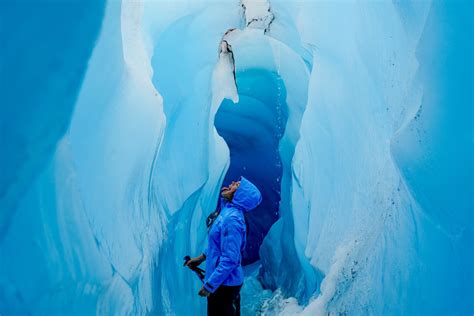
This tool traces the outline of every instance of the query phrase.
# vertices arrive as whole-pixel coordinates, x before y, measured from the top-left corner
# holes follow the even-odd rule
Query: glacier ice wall
[[[30,94],[31,104],[25,102],[25,114],[31,115],[30,125],[6,130],[28,137],[39,138],[38,143],[20,142],[15,138],[6,138],[19,148],[10,148],[12,155],[21,154],[35,162],[34,176],[14,179],[27,188],[18,193],[13,217],[6,230],[2,230],[1,251],[1,281],[0,309],[3,314],[115,314],[144,313],[152,309],[151,285],[153,252],[161,237],[161,217],[148,203],[148,184],[154,155],[164,121],[161,109],[161,99],[151,84],[151,71],[138,62],[145,52],[144,44],[140,49],[136,25],[141,13],[137,2],[111,2],[107,4],[100,34],[90,59],[81,50],[93,45],[103,15],[103,5],[94,5],[84,2],[84,8],[78,1],[77,5],[37,4],[42,9],[34,13],[40,21],[51,20],[50,28],[59,34],[46,29],[42,33],[32,25],[19,23],[26,30],[32,29],[41,33],[22,38],[31,41],[30,46],[46,45],[44,55],[37,56],[38,68],[26,66],[44,87],[36,94]],[[75,26],[81,22],[92,28],[89,37],[77,36]],[[36,8],[28,3],[10,4],[21,12]],[[18,164],[29,163],[20,157],[13,157]],[[19,66],[15,70],[24,75],[30,75]],[[12,206],[2,204],[2,215]],[[98,22],[93,25],[89,19],[97,15]],[[18,184],[8,183],[13,190],[17,190]],[[42,37],[50,39],[50,43],[41,43]],[[11,123],[15,124],[16,116],[10,116]],[[13,33],[14,37],[21,38],[22,33]],[[77,34],[85,34],[86,29],[80,29]],[[59,16],[68,22],[55,20]],[[42,69],[44,61],[49,69]],[[44,148],[48,149],[48,155],[43,153]],[[55,128],[59,123],[63,130]],[[21,49],[31,49],[17,45]]]
[[[0,89],[2,93],[0,124],[1,165],[0,190],[0,314],[176,314],[205,314],[205,302],[196,295],[200,285],[193,275],[181,267],[183,254],[197,255],[205,246],[204,218],[214,208],[219,187],[230,165],[229,148],[214,127],[214,119],[224,98],[238,99],[227,92],[218,46],[226,29],[238,28],[226,38],[234,49],[237,83],[257,73],[275,79],[283,94],[276,100],[268,82],[241,92],[239,97],[257,98],[267,105],[277,103],[288,117],[278,148],[281,164],[279,216],[261,245],[258,277],[249,279],[248,305],[267,314],[473,314],[473,285],[472,90],[472,1],[329,2],[325,1],[125,1],[83,2],[67,5],[24,2],[0,4],[0,33],[6,44],[0,59]],[[274,122],[260,111],[248,111],[252,132]],[[220,110],[238,105],[225,101]]]
[[[0,85],[2,93],[2,113],[0,120],[2,153],[0,157],[0,162],[4,169],[0,178],[0,235],[4,235],[13,216],[18,201],[29,185],[37,176],[39,172],[50,160],[57,142],[68,126],[83,76],[100,27],[104,8],[103,1],[87,1],[70,5],[49,3],[41,4],[37,2],[29,3],[8,1],[1,4],[0,21],[0,35],[3,42],[0,60]],[[83,27],[78,26],[83,22]]]
[[[472,23],[466,12],[472,12],[472,4],[466,2],[444,3],[372,3],[364,2],[343,5],[324,3],[304,4],[294,11],[303,41],[315,46],[314,69],[311,76],[309,98],[293,163],[292,211],[295,223],[295,244],[300,260],[307,260],[323,274],[318,296],[299,312],[306,315],[322,315],[327,313],[372,314],[469,314],[472,310],[472,244],[473,238],[472,215],[472,45],[460,39],[472,37]],[[294,306],[290,304],[280,312],[284,314],[295,314]],[[275,235],[268,238],[269,249],[274,248]],[[456,271],[453,275],[441,271]]]
[[[82,304],[90,307],[93,300],[73,295],[71,291],[58,291],[73,278],[82,279],[84,272],[91,269],[101,271],[101,266],[88,266],[82,257],[89,253],[86,243],[88,236],[82,236],[73,224],[85,219],[70,210],[63,212],[56,208],[63,198],[68,199],[67,203],[74,204],[75,198],[69,198],[68,189],[62,190],[60,183],[56,191],[56,179],[63,183],[69,181],[61,176],[56,177],[54,164],[55,156],[68,156],[61,139],[69,125],[76,100],[95,41],[99,32],[104,12],[104,1],[84,1],[67,4],[63,3],[15,2],[9,1],[0,3],[0,37],[2,41],[2,52],[0,56],[0,88],[2,99],[0,107],[0,161],[2,168],[0,184],[0,310],[2,314],[24,314],[34,311],[38,313],[57,312],[63,310],[52,302],[59,300],[80,310]],[[60,235],[75,238],[62,244]],[[69,163],[62,163],[57,169],[69,170]],[[77,286],[86,292],[91,291],[82,283]],[[75,247],[81,248],[82,256],[75,251]],[[78,242],[74,247],[70,242]]]

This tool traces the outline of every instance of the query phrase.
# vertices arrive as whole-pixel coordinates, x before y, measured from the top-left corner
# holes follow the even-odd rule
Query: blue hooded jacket
[[[232,201],[221,199],[221,211],[210,228],[208,236],[208,247],[205,252],[206,258],[206,270],[204,287],[208,291],[212,293],[221,285],[233,286],[242,285],[244,277],[241,265],[241,255],[245,245],[246,239],[246,229],[244,213],[250,211],[259,205],[262,199],[260,191],[250,181],[241,176],[240,185],[234,194]]]

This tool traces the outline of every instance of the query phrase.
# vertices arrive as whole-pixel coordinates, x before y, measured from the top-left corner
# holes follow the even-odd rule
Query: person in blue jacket
[[[240,316],[240,290],[242,286],[244,277],[241,262],[246,239],[246,227],[244,213],[252,210],[261,203],[262,197],[260,192],[255,185],[242,176],[240,181],[234,181],[227,187],[222,187],[220,206],[208,219],[208,247],[203,254],[190,260],[186,264],[189,268],[193,269],[206,260],[206,272],[203,286],[197,294],[208,298],[207,315],[212,316]]]

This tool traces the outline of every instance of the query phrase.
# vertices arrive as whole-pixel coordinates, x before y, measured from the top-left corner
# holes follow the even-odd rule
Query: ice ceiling
[[[264,0],[180,1],[82,1],[74,2],[9,2],[0,4],[0,89],[2,97],[0,112],[0,314],[112,314],[205,315],[205,301],[198,297],[199,281],[181,265],[183,256],[200,254],[206,242],[205,218],[215,207],[220,185],[243,174],[257,183],[264,194],[264,203],[246,218],[250,231],[245,256],[247,278],[242,293],[243,313],[273,315],[398,315],[402,314],[471,315],[474,311],[473,244],[473,42],[473,4],[469,1],[348,1],[344,2]],[[229,64],[218,51],[223,37],[232,46],[236,83]]]

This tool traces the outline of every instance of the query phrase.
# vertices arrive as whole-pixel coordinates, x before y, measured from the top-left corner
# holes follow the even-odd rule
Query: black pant
[[[243,285],[235,286],[227,286],[221,285],[217,290],[208,297],[207,316],[240,316],[240,290]]]

